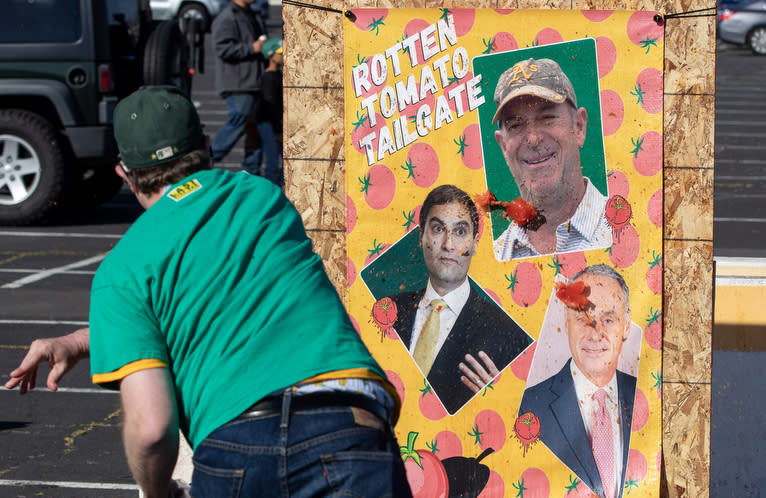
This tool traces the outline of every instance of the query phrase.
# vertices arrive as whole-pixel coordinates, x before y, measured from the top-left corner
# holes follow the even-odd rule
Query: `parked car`
[[[766,0],[759,0],[747,3],[726,4],[718,9],[718,37],[723,41],[749,47],[756,55],[766,55]]]
[[[197,19],[201,21],[201,26],[204,31],[209,31],[212,20],[227,4],[229,0],[151,0],[150,3],[153,19],[158,20],[168,20],[176,18],[182,21],[182,27],[184,19]]]
[[[147,0],[73,0],[59,1],[3,0],[0,18],[0,191],[0,225],[25,225],[40,222],[70,206],[93,206],[110,199],[122,186],[113,168],[117,161],[117,149],[112,132],[112,113],[117,102],[143,84],[175,84],[188,93],[191,87],[189,38],[182,35],[176,22],[151,22]]]

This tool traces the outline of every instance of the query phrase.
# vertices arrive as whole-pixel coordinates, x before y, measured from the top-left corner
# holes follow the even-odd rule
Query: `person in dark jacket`
[[[262,51],[266,38],[266,32],[257,15],[249,6],[256,0],[232,0],[228,6],[214,19],[211,30],[216,58],[215,82],[217,92],[225,99],[228,113],[228,120],[218,131],[211,143],[211,157],[214,163],[222,160],[245,131],[248,118],[253,109],[260,90],[261,77],[264,71],[265,61]],[[261,157],[260,147],[245,155],[242,167],[249,171],[260,167]]]

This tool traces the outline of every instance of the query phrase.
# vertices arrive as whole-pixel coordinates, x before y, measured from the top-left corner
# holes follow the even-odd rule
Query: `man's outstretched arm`
[[[177,406],[168,368],[152,368],[131,373],[120,382],[120,390],[124,415],[123,441],[129,466],[136,482],[142,490],[146,498],[158,497],[163,498],[167,497],[171,488],[171,477],[177,459],[179,438]]]
[[[51,368],[47,381],[47,387],[54,392],[58,389],[58,383],[65,374],[80,360],[89,356],[89,328],[82,328],[68,335],[45,339],[38,339],[32,342],[26,355],[18,367],[10,373],[10,380],[5,383],[6,389],[12,389],[19,385],[20,394],[24,394],[35,387],[36,383],[37,368],[42,363],[47,361]]]

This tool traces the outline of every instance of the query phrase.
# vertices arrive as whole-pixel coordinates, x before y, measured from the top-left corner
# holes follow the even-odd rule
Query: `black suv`
[[[112,169],[118,158],[112,131],[112,112],[117,102],[143,84],[175,84],[189,93],[191,85],[190,60],[195,33],[181,34],[177,22],[152,23],[148,0],[3,0],[0,10],[0,225],[22,225],[43,221],[67,206],[93,206],[110,199],[120,188],[121,182]]]

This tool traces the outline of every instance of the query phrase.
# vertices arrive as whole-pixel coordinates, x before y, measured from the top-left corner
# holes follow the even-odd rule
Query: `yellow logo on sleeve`
[[[202,186],[197,179],[192,179],[176,187],[168,192],[167,196],[175,201],[179,201],[196,191],[200,190]]]

